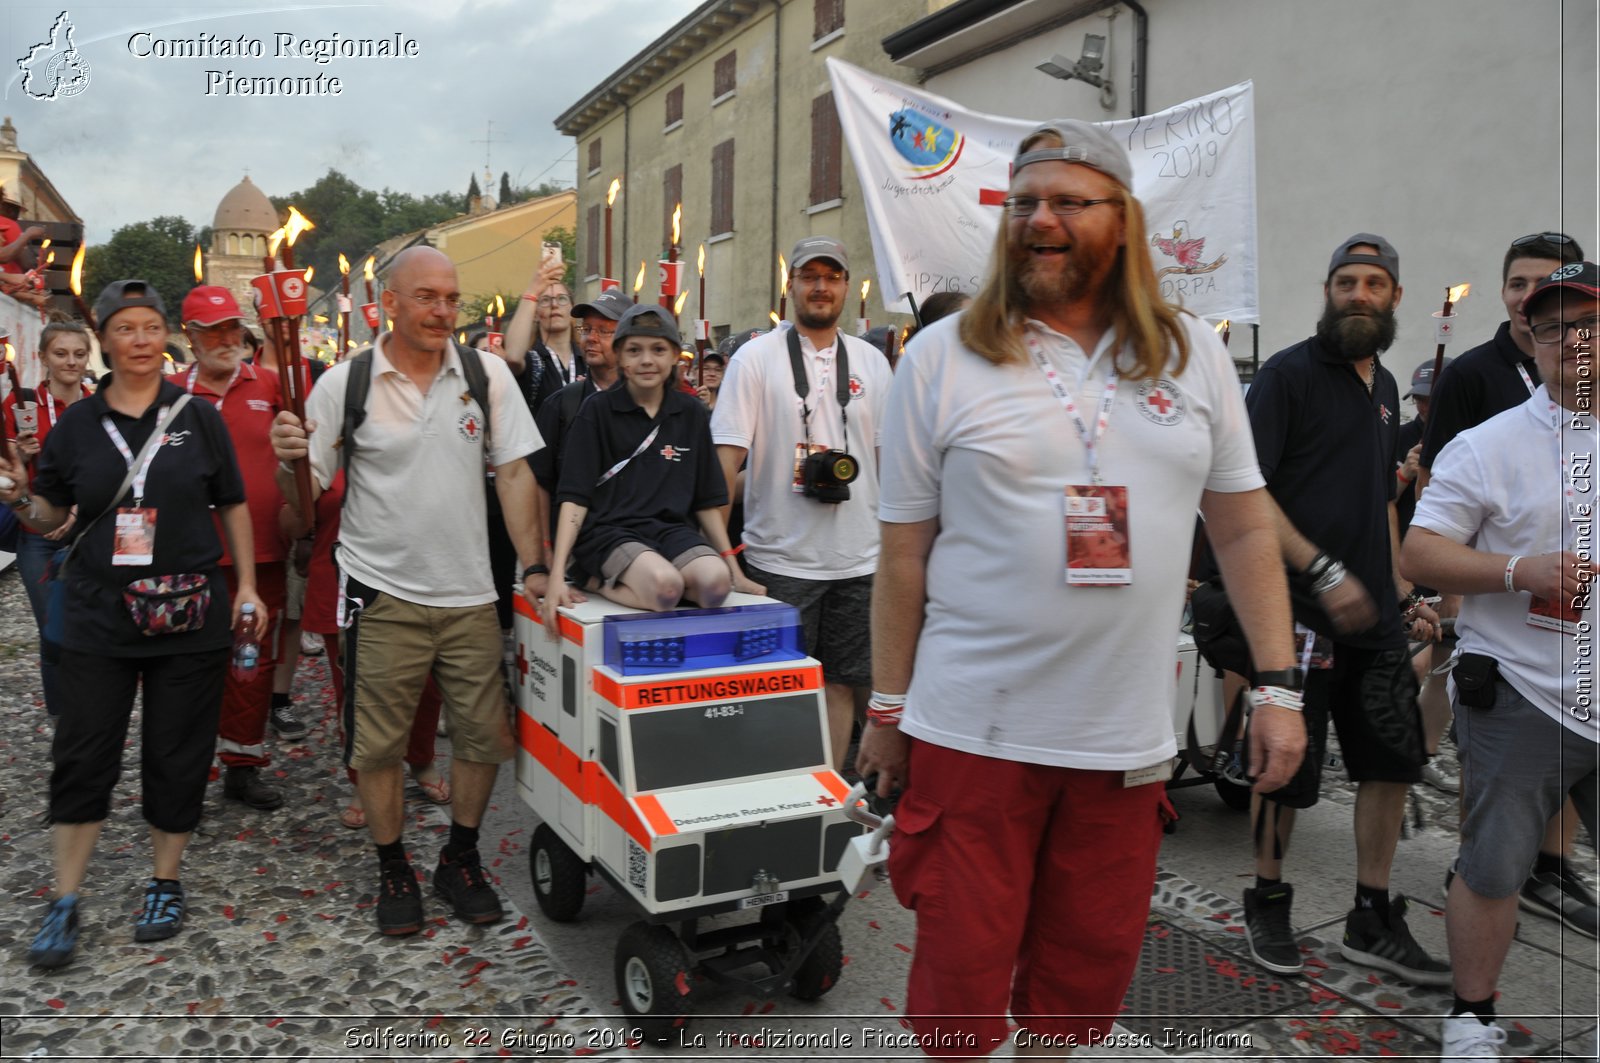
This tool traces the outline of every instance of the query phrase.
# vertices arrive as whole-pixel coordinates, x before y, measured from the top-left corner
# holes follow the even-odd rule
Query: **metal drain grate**
[[[1186,1042],[1198,1048],[1219,1031],[1304,1005],[1304,994],[1289,981],[1216,949],[1200,937],[1163,921],[1148,925],[1136,973],[1126,996],[1119,1023],[1131,1031],[1148,1036],[1155,1044],[1183,1047]]]

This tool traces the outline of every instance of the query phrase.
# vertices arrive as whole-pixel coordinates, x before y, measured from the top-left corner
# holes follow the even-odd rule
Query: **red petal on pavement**
[[[690,993],[691,989],[688,978],[688,973],[680,969],[674,979],[674,984],[680,995],[686,996]]]
[[[430,1029],[437,1028],[444,1020],[443,1014],[435,1014],[426,1021],[425,1025]]]
[[[446,965],[450,965],[455,957],[453,953],[447,950],[442,957],[442,962]]]
[[[1383,983],[1381,978],[1374,973],[1369,973],[1367,976],[1368,983],[1374,985],[1382,985]]]
[[[1320,1003],[1326,1001],[1339,999],[1337,994],[1320,986],[1315,986],[1312,990],[1309,997],[1309,1003]]]
[[[286,913],[280,912],[275,917],[275,922],[280,923],[287,922],[289,918]]]
[[[67,1006],[64,1001],[58,998],[51,998],[45,1002],[49,1007],[57,1009],[63,1009]]]
[[[474,984],[479,982],[481,980],[476,975],[459,984],[461,988],[467,988]]]
[[[531,936],[523,936],[514,940],[511,946],[513,950],[523,948],[532,940]]]
[[[1225,932],[1235,933],[1236,934],[1241,934],[1245,933],[1245,928],[1237,925],[1224,927]]]
[[[169,957],[162,955],[158,955],[148,961],[147,965],[152,965],[167,962]]]
[[[476,975],[484,969],[491,966],[491,962],[486,960],[481,960],[476,964],[467,972],[469,976]]]
[[[1533,1036],[1532,1031],[1520,1022],[1513,1022],[1514,1028],[1524,1035],[1529,1037]]]
[[[775,1007],[775,1002],[771,1001],[767,1001],[760,1009],[760,1014],[766,1014],[771,1012]]]
[[[901,943],[896,942],[893,946],[904,952],[911,953],[912,949]]]
[[[528,917],[525,914],[519,921],[515,929],[521,930],[526,928],[529,921]]]
[[[1403,1005],[1400,1002],[1391,1000],[1377,1000],[1378,1006],[1396,1010],[1401,1009]]]
[[[880,998],[880,1003],[886,1008],[891,1011],[895,1011],[897,1009],[893,1002],[887,997]]]
[[[268,942],[275,942],[277,938],[274,932],[268,931],[263,931],[263,937]]]
[[[567,987],[574,987],[578,985],[577,981],[572,979],[568,979],[557,982],[559,983],[556,984]]]
[[[1155,972],[1161,974],[1172,974],[1176,973],[1177,969],[1176,967],[1167,966],[1165,967],[1159,967],[1155,968]]]
[[[281,1017],[275,1017],[267,1022],[265,1025],[270,1028],[274,1028],[286,1020]]]
[[[877,921],[873,920],[867,922],[867,924],[870,928],[877,930],[881,929],[881,927]]]
[[[235,910],[233,905],[225,905],[223,909],[223,913],[226,919],[232,920],[234,917]]]
[[[327,921],[334,921],[337,917],[331,914],[318,912],[320,913],[316,913],[317,918]]]

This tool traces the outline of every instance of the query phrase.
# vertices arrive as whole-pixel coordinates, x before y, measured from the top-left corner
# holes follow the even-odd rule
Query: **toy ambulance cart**
[[[887,857],[887,844],[876,844],[869,859],[852,842],[870,840],[845,812],[851,789],[830,766],[820,664],[802,652],[798,611],[769,599],[735,593],[723,609],[643,613],[597,597],[560,612],[560,639],[549,639],[531,606],[517,597],[518,793],[542,821],[532,837],[530,861],[537,902],[550,919],[569,922],[580,914],[589,873],[597,874],[634,903],[643,917],[624,932],[616,948],[615,973],[624,1009],[652,1039],[667,1039],[689,1011],[693,974],[766,997],[786,989],[801,1000],[817,999],[831,988],[843,967],[837,916],[869,866]],[[750,912],[754,920],[702,928],[701,919],[730,912]],[[759,963],[768,973],[748,975]]]

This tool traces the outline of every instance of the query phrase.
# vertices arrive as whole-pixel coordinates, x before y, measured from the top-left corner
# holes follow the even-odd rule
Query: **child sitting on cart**
[[[586,600],[581,588],[597,592],[619,604],[650,611],[670,611],[685,597],[705,608],[718,607],[732,590],[761,595],[765,589],[744,577],[728,539],[722,508],[728,503],[727,489],[711,437],[708,411],[695,397],[674,387],[681,340],[670,314],[658,305],[641,304],[628,309],[620,319],[612,342],[619,359],[620,381],[585,401],[565,441],[557,497],[559,509],[549,590],[544,601],[543,621],[554,635],[559,608]]]

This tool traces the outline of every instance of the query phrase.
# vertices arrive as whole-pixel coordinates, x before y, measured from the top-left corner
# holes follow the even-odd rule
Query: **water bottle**
[[[246,602],[240,606],[239,628],[235,641],[232,664],[233,677],[243,683],[255,677],[260,654],[260,644],[255,604]]]

